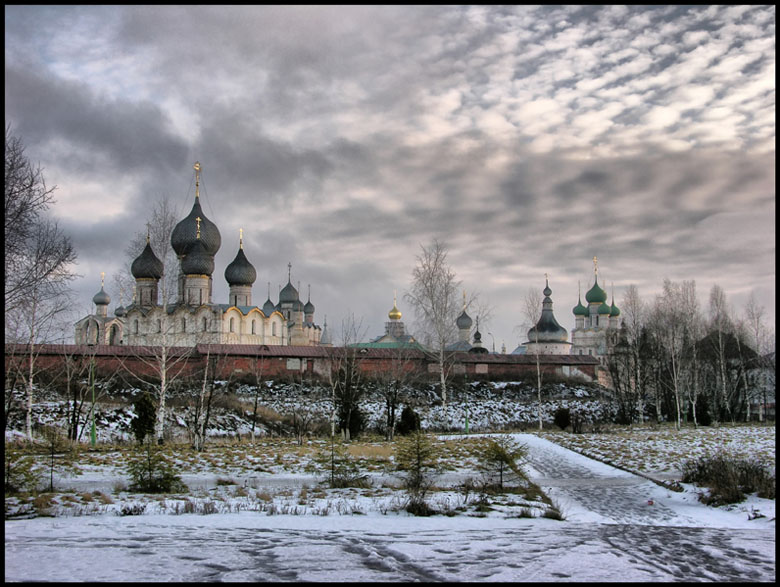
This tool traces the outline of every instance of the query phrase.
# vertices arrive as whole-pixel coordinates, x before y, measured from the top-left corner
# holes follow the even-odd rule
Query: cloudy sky
[[[131,263],[124,252],[130,239],[144,228],[153,204],[166,195],[184,218],[194,202],[194,161],[203,165],[203,211],[220,229],[223,244],[216,258],[214,302],[228,302],[223,270],[235,256],[242,227],[246,255],[258,271],[252,301],[262,306],[269,281],[274,301],[292,262],[292,280],[306,300],[309,283],[319,325],[325,316],[335,335],[348,312],[361,319],[369,337],[381,335],[396,291],[405,322],[412,327],[413,311],[403,300],[420,247],[438,238],[449,246],[449,262],[466,289],[494,308],[492,322],[481,325],[484,343],[513,350],[524,338],[523,299],[529,287],[542,289],[548,272],[557,321],[571,330],[580,281],[583,294],[593,282],[593,256],[599,258],[599,280],[619,303],[627,286],[634,283],[647,301],[660,291],[664,279],[694,279],[704,308],[712,285],[718,283],[740,313],[751,291],[775,321],[775,6],[607,7],[458,6],[238,7],[184,6],[5,6],[5,119],[57,192],[53,211],[78,251],[78,318],[89,313],[104,270],[113,308],[120,299],[110,277]]]

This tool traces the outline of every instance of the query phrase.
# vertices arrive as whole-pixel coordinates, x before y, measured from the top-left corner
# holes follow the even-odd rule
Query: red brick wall
[[[231,375],[252,380],[255,364],[259,370],[261,362],[263,378],[299,378],[301,370],[309,377],[327,379],[327,373],[332,364],[334,350],[321,347],[268,347],[261,356],[257,347],[242,347],[226,345],[213,345],[207,355],[205,347],[171,349],[172,358],[168,361],[173,373],[176,377],[201,374],[208,356],[211,369],[216,369],[218,379],[229,379]],[[132,378],[129,373],[152,378],[160,377],[154,356],[146,347],[122,347],[71,345],[40,345],[33,348],[37,369],[53,374],[62,369],[67,356],[87,363],[94,359],[98,377],[124,372],[128,380]],[[463,353],[457,356],[453,373],[465,373],[471,380],[488,379],[510,379],[537,375],[535,357],[519,355],[477,355]],[[540,356],[541,369],[544,374],[564,375],[565,368],[576,369],[593,379],[597,377],[598,362],[590,356]],[[359,354],[359,369],[366,375],[386,373],[398,368],[398,361],[388,349],[369,349]],[[420,352],[405,359],[403,366],[405,370],[433,380],[438,378],[438,365]],[[6,371],[26,365],[30,355],[27,347],[20,345],[6,345],[5,361]]]

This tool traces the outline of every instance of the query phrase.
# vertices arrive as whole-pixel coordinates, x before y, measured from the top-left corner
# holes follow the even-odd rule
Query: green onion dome
[[[155,255],[148,239],[145,247],[141,254],[134,260],[131,266],[131,273],[136,279],[143,278],[148,278],[158,280],[162,277],[164,267],[162,262]]]
[[[614,303],[614,298],[613,300],[610,311],[610,317],[616,317],[620,315],[620,311]]]
[[[578,304],[573,309],[573,314],[576,316],[583,316],[583,317],[588,315],[588,311],[587,307],[586,307],[581,304],[581,300],[582,299],[578,298]]]
[[[594,285],[586,294],[586,301],[589,303],[605,303],[607,299],[607,294],[604,290],[599,287],[598,282],[596,277]]]
[[[597,311],[598,315],[611,314],[611,307],[605,302],[598,307]]]

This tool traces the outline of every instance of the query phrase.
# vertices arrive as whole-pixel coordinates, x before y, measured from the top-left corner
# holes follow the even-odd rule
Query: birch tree
[[[435,239],[428,247],[421,245],[421,254],[417,256],[417,265],[413,268],[411,290],[405,294],[405,299],[414,309],[418,325],[423,330],[423,336],[435,358],[438,368],[442,402],[446,407],[447,397],[447,380],[449,372],[449,360],[452,356],[445,348],[456,339],[456,318],[460,308],[457,295],[461,285],[447,260],[448,250],[447,245]]]
[[[755,391],[755,397],[758,401],[759,410],[758,417],[759,422],[763,422],[765,416],[764,412],[767,401],[767,390],[768,384],[774,385],[774,365],[767,359],[773,355],[771,342],[774,338],[765,324],[765,309],[756,302],[754,291],[751,293],[745,308],[745,324],[752,344],[758,356],[758,362],[757,366],[760,370],[759,385]],[[748,401],[748,419],[750,416],[750,401]]]
[[[536,366],[537,380],[537,406],[539,430],[543,430],[542,403],[542,391],[541,393],[542,379],[538,338],[538,331],[534,327],[538,322],[541,316],[542,308],[542,298],[541,293],[537,288],[529,287],[524,298],[524,312],[525,324],[529,330],[533,328],[533,341],[528,341],[534,343],[534,353]]]

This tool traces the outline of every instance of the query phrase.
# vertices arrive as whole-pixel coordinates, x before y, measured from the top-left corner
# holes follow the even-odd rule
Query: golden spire
[[[466,309],[467,304],[466,301],[466,292],[467,291],[463,290],[463,311],[467,310]]]
[[[199,239],[200,239],[200,225],[201,219],[200,217],[196,217],[197,230],[196,234],[196,238]]]
[[[105,272],[101,272],[101,289],[103,289],[104,285],[104,280]]]
[[[594,272],[597,276],[598,272],[598,261],[596,256],[593,257],[594,268]]]
[[[240,233],[240,249],[243,249],[243,229],[241,228],[239,229]]]
[[[147,223],[147,236],[146,243],[147,245],[150,244],[150,223]]]
[[[199,197],[199,175],[201,170],[201,166],[199,162],[194,163],[194,168],[196,172],[196,199],[200,198]]]

